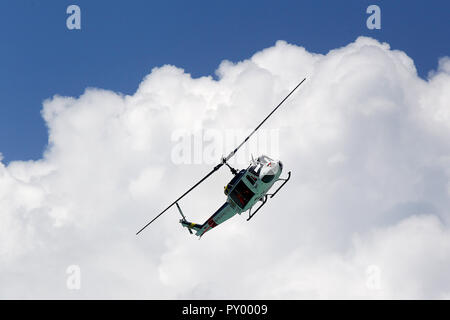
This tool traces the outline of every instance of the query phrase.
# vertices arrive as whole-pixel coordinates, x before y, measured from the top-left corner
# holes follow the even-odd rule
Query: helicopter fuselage
[[[224,192],[227,197],[227,201],[202,225],[188,222],[182,219],[180,222],[183,226],[196,231],[196,235],[201,236],[206,232],[229,219],[235,215],[240,214],[250,209],[261,200],[265,203],[265,198],[269,190],[275,182],[284,179],[279,179],[283,168],[281,161],[277,161],[263,155],[254,160],[246,169],[240,170],[224,188]]]
[[[227,202],[239,213],[245,212],[255,205],[269,190],[277,180],[281,174],[283,167],[282,163],[280,161],[276,161],[266,156],[260,156],[257,160],[252,163],[248,168],[240,171],[228,184],[225,188],[225,193],[227,196]]]

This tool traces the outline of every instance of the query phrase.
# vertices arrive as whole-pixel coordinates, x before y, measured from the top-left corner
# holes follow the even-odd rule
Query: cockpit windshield
[[[262,164],[266,164],[270,162],[275,161],[267,156],[263,155],[259,157],[258,156],[258,161],[262,163]]]

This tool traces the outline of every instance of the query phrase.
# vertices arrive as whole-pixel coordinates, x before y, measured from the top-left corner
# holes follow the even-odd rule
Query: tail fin
[[[180,219],[180,224],[181,222],[182,226],[188,228],[189,231],[193,230],[196,231],[200,230],[202,227],[202,225],[194,223],[192,223],[182,219]]]
[[[202,227],[203,226],[195,223],[188,222],[185,217],[180,207],[176,201],[176,205],[182,217],[182,219],[180,219],[180,224],[181,222],[182,226],[188,228],[189,233],[192,234],[193,234],[192,229],[196,231],[200,230]]]

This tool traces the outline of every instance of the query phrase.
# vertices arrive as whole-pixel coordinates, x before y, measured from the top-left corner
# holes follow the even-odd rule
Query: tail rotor
[[[175,203],[181,216],[182,216],[182,222],[188,223],[188,222],[185,217],[179,205],[178,206],[178,202]],[[192,234],[193,234],[193,233],[189,227],[188,229],[189,233]]]

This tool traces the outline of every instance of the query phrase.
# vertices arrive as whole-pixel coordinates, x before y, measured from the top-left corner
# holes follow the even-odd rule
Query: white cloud
[[[181,69],[171,66],[156,67],[142,82],[132,96],[91,88],[78,98],[56,96],[45,101],[42,113],[49,130],[49,146],[41,160],[0,164],[0,297],[5,298],[443,298],[449,298],[450,279],[446,271],[450,269],[450,58],[440,59],[438,68],[425,80],[418,77],[412,60],[405,54],[373,39],[361,37],[354,42],[323,55],[309,53],[303,48],[281,41],[240,63],[224,61],[217,70],[218,80],[208,77],[193,79]],[[134,233],[161,209],[212,168],[205,165],[176,165],[171,162],[172,132],[181,129],[206,129],[253,128],[304,75],[308,80],[264,126],[281,129],[279,151],[286,169],[294,172],[291,182],[248,224],[243,217],[232,218],[198,242],[177,224],[179,218],[175,208],[137,238]],[[226,199],[221,188],[231,176],[223,169],[182,202],[186,216],[201,223]],[[80,265],[82,277],[81,291],[71,291],[66,288],[66,267]],[[368,287],[370,265],[379,269],[379,290]]]

